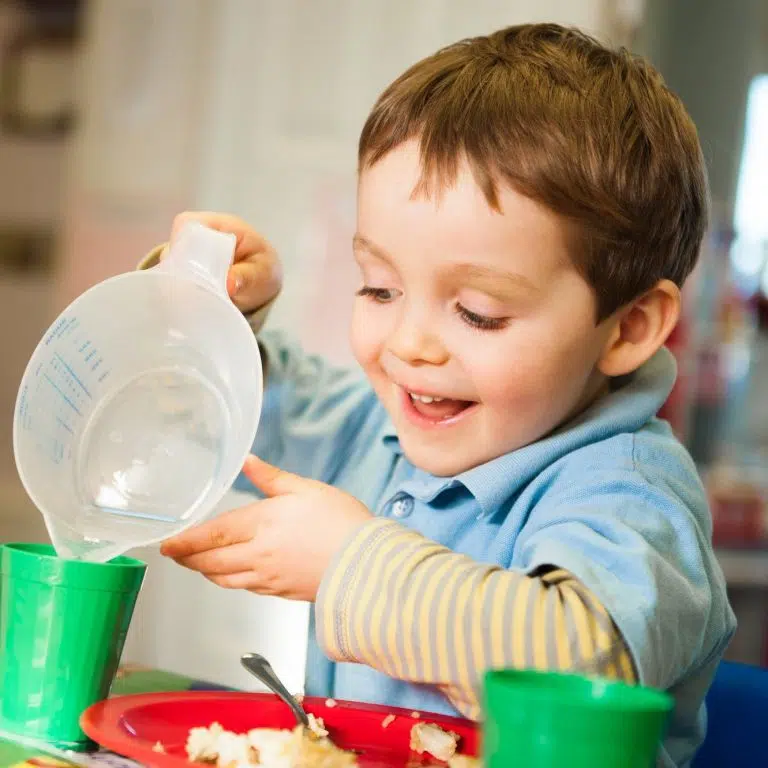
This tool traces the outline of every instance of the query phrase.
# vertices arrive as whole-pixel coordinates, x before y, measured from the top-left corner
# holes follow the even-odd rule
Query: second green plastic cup
[[[0,730],[27,738],[50,743],[61,749],[84,750],[92,745],[79,727],[80,714],[89,706],[107,696],[115,675],[146,566],[140,561],[121,556],[108,563],[92,563],[58,558],[51,546],[35,544],[3,544],[0,552]]]
[[[538,768],[651,768],[654,764],[673,700],[667,693],[614,681],[548,672],[508,670],[488,672],[485,679],[485,720],[483,738],[483,750],[486,768],[508,768],[515,765]]]

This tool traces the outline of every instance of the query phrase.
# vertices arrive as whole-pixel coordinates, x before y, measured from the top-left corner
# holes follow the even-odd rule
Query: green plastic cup
[[[649,768],[654,765],[667,720],[674,701],[668,694],[652,689],[599,678],[589,678],[576,675],[528,670],[489,671],[485,678],[485,716],[483,736],[483,751],[486,768],[509,768],[516,765],[532,768]]]
[[[116,672],[137,597],[146,569],[145,563],[126,557],[119,557],[107,563],[93,563],[59,558],[48,544],[2,544],[0,551],[0,730],[29,739],[49,743],[59,748],[81,751],[93,746],[79,726],[79,718],[86,708],[107,696]]]

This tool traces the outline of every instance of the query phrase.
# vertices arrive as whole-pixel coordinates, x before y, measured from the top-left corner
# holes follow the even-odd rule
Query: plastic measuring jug
[[[234,482],[253,443],[261,409],[263,384],[260,354],[252,329],[227,296],[226,275],[233,258],[236,237],[191,222],[184,227],[161,264],[144,271],[121,274],[92,287],[73,302],[52,325],[34,351],[21,381],[14,416],[13,440],[16,465],[25,490],[43,514],[54,547],[60,556],[104,562],[136,546],[155,543],[197,522],[209,514]]]

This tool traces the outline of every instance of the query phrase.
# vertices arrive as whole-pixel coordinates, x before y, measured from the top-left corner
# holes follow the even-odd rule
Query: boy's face
[[[610,321],[595,326],[595,301],[592,290],[570,262],[563,224],[553,213],[509,188],[499,189],[501,213],[491,209],[467,168],[462,170],[455,185],[433,200],[412,194],[421,173],[417,145],[410,141],[391,152],[360,176],[358,196],[358,228],[354,252],[363,276],[352,323],[352,341],[355,354],[395,424],[403,450],[412,463],[431,474],[449,477],[536,441],[583,408],[596,394],[604,382],[596,367],[610,335]]]

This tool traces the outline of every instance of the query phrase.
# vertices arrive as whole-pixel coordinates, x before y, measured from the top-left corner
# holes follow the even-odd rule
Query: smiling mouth
[[[460,417],[477,404],[476,402],[415,393],[402,389],[406,414],[419,423],[436,425],[453,423]]]

